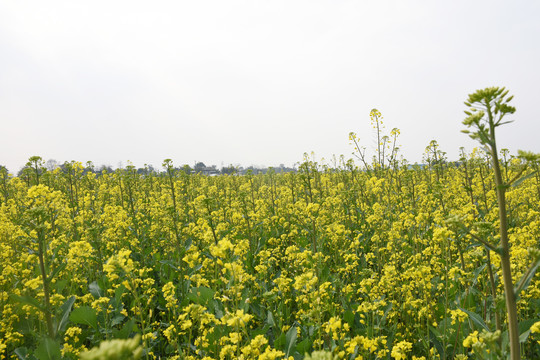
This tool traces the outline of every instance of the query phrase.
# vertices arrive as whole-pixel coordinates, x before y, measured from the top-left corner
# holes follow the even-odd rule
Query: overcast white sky
[[[540,70],[540,1],[292,1],[0,1],[0,163],[16,173],[33,154],[62,162],[71,160],[116,166],[131,160],[137,167],[148,163],[160,168],[164,158],[172,158],[176,166],[200,161],[220,167],[228,164],[276,166],[281,163],[290,166],[301,160],[304,152],[315,152],[317,160],[341,154],[352,157],[347,133],[356,131],[369,152],[374,145],[374,136],[368,115],[373,107],[381,110],[388,132],[394,127],[401,129],[400,143],[403,155],[411,162],[421,161],[424,148],[435,138],[451,159],[457,158],[460,145],[471,151],[476,144],[461,132],[467,94],[488,86],[506,86],[514,96],[515,122],[502,128],[498,135],[499,147],[540,152]]]

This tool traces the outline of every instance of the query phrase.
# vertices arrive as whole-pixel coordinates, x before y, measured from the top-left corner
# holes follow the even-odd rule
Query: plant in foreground
[[[137,334],[134,338],[128,339],[119,339],[104,341],[97,347],[95,347],[90,350],[80,354],[81,360],[108,359],[113,360],[117,359],[128,360],[136,360],[141,358],[143,349],[140,343],[141,336]]]
[[[473,127],[475,131],[462,130],[472,138],[477,140],[486,147],[486,151],[490,154],[494,173],[499,214],[500,247],[495,247],[487,243],[489,248],[500,255],[506,305],[511,359],[520,359],[520,351],[516,301],[521,290],[525,288],[534,275],[539,263],[538,259],[535,260],[523,278],[518,282],[518,286],[514,289],[511,272],[510,253],[510,245],[508,235],[508,226],[505,195],[508,188],[512,185],[517,185],[529,176],[522,176],[526,169],[529,162],[537,161],[539,156],[531,153],[520,152],[520,157],[525,160],[525,164],[515,177],[507,181],[503,181],[498,154],[495,133],[496,128],[511,121],[502,121],[506,115],[514,113],[516,109],[508,104],[514,96],[507,97],[509,91],[504,88],[490,87],[469,95],[468,100],[464,103],[470,109],[464,113],[469,116],[462,123],[468,127]]]

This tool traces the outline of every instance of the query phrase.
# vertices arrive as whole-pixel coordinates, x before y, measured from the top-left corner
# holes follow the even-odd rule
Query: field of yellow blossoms
[[[0,359],[118,358],[171,359],[444,359],[497,358],[508,345],[500,256],[478,240],[498,244],[498,211],[494,181],[490,165],[481,151],[474,151],[455,163],[435,162],[429,166],[398,165],[362,170],[349,161],[331,168],[306,159],[297,172],[238,175],[207,176],[175,170],[167,161],[163,172],[138,173],[132,165],[112,173],[94,174],[75,161],[53,171],[46,171],[35,157],[32,170],[17,178],[0,171]],[[528,285],[521,293],[517,304],[522,358],[540,358],[540,276],[524,274],[540,250],[540,179],[538,173],[506,191],[514,284],[525,276]],[[520,159],[511,157],[501,160],[505,179],[513,178]]]

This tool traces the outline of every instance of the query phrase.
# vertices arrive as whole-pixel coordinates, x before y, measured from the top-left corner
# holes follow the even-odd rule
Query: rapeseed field
[[[0,176],[0,359],[304,359],[501,359],[511,352],[501,257],[497,185],[489,155],[479,149],[463,154],[458,162],[449,163],[435,141],[427,147],[424,166],[413,166],[397,158],[392,139],[400,132],[395,130],[390,137],[378,139],[387,153],[360,167],[343,158],[334,166],[320,165],[307,156],[297,172],[210,176],[175,170],[170,160],[164,162],[164,171],[140,173],[132,166],[98,175],[76,161],[47,172],[40,157],[31,157],[27,171],[15,178],[2,169]],[[540,357],[540,276],[534,272],[540,262],[540,177],[536,158],[529,156],[511,156],[503,149],[499,161],[505,188],[511,276],[515,289],[520,356],[529,359]]]

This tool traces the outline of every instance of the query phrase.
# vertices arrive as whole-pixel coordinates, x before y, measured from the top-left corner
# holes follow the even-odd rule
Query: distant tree
[[[186,164],[182,166],[179,170],[184,172],[184,173],[188,175],[192,173],[193,172],[193,168],[192,168],[188,165]]]
[[[96,173],[95,167],[92,161],[87,161],[86,164],[86,166],[84,170],[84,174],[88,173],[89,172]]]
[[[99,168],[98,173],[100,174],[104,172],[107,173],[113,173],[114,171],[110,165],[101,165]]]
[[[156,171],[152,165],[146,164],[144,164],[146,165],[142,168],[137,169],[137,173],[143,175],[148,175],[156,172]]]
[[[267,170],[266,168],[261,168],[257,166],[252,165],[247,168],[247,172],[251,172],[253,174],[265,174]]]
[[[221,168],[221,174],[228,174],[226,175],[236,174],[238,172],[236,168],[232,165],[229,165],[229,166]]]
[[[60,165],[60,163],[54,159],[50,159],[46,161],[45,166],[48,169],[46,170],[52,171],[59,167]]]
[[[194,171],[197,172],[201,172],[205,170],[206,169],[206,165],[202,162],[198,162],[195,164]]]

